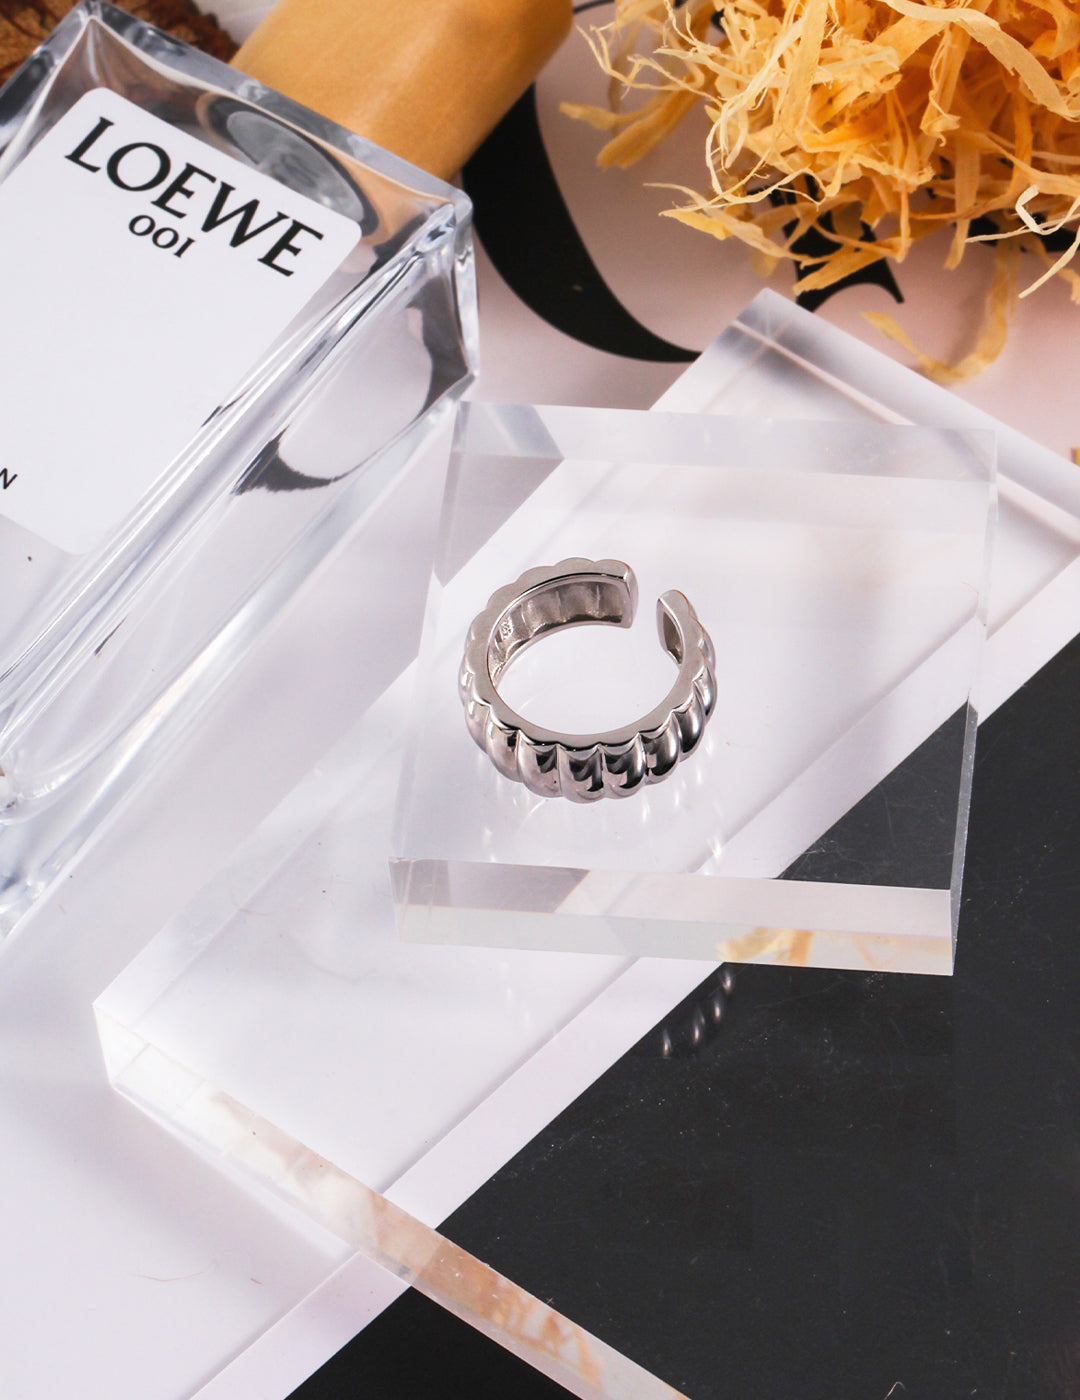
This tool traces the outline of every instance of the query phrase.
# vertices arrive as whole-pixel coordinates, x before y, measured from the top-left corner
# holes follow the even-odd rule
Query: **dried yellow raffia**
[[[928,375],[947,382],[977,374],[1004,346],[1020,246],[1036,251],[1044,269],[1023,296],[1053,276],[1064,276],[1080,302],[1080,279],[1068,265],[1080,247],[1080,14],[1068,0],[940,0],[939,4],[898,0],[688,0],[616,0],[616,19],[587,36],[610,81],[610,109],[564,103],[564,111],[612,134],[600,153],[600,164],[628,166],[656,147],[691,110],[702,104],[709,120],[705,154],[710,188],[704,193],[677,187],[686,201],[667,215],[721,239],[737,238],[751,248],[764,272],[788,258],[805,270],[799,290],[823,289],[883,258],[903,260],[915,241],[947,225],[954,231],[945,266],[956,267],[970,242],[997,240],[997,255],[986,315],[975,349],[951,366],[917,352],[891,317],[871,317],[880,330],[911,349]],[[833,250],[805,252],[804,236],[816,230]],[[630,92],[646,94],[634,110],[622,110],[621,101]],[[1053,256],[1043,240],[1057,237]]]

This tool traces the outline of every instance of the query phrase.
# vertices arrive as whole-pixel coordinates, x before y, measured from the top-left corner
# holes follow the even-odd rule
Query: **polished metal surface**
[[[684,756],[695,750],[716,702],[715,656],[712,644],[687,598],[676,589],[664,592],[657,602],[657,623],[661,644],[679,666],[677,678],[663,701],[639,721],[605,732],[589,734],[562,734],[537,726],[511,709],[497,691],[499,680],[514,658],[544,635],[573,626],[601,623],[630,627],[636,610],[637,584],[633,571],[621,561],[572,558],[526,571],[516,581],[497,590],[469,629],[458,685],[469,731],[500,772],[540,795],[587,803],[605,797],[624,797],[669,775]]]

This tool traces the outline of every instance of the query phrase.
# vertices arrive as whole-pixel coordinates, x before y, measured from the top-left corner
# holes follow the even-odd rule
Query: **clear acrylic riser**
[[[582,1394],[648,1400],[673,1394],[666,1378],[653,1376],[440,1236],[435,1227],[594,1078],[697,986],[714,963],[408,944],[397,937],[387,864],[408,681],[389,668],[383,694],[192,905],[155,937],[97,1001],[98,1029],[115,1086],[170,1131],[257,1189],[270,1191]],[[671,410],[936,423],[957,428],[993,428],[993,421],[779,298],[764,293],[664,399]],[[1002,508],[995,548],[982,708],[995,706],[1075,631],[1080,612],[1080,490],[1070,464],[1010,431],[998,432]],[[417,654],[423,606],[418,587],[394,619],[371,619],[371,645],[396,645],[403,661]],[[434,520],[439,500],[405,479],[399,499]],[[390,560],[398,546],[375,526]]]
[[[469,405],[459,415],[408,737],[393,870],[401,933],[413,940],[745,961],[765,955],[810,964],[945,972],[951,967],[974,739],[969,711],[983,642],[989,538],[994,516],[993,435],[867,423],[773,422],[654,412]],[[636,570],[642,601],[632,628],[576,627],[532,646],[508,667],[499,689],[514,710],[555,733],[596,733],[650,712],[672,684],[672,660],[657,643],[651,601],[671,587],[688,596],[716,647],[717,704],[698,747],[665,779],[622,799],[585,804],[538,795],[500,773],[466,730],[457,681],[465,635],[490,595],[530,568],[572,557],[620,559]],[[892,822],[858,801],[891,774]]]
[[[654,405],[668,411],[781,419],[865,421],[993,431],[997,444],[998,523],[994,542],[985,652],[979,691],[979,717],[985,718],[1067,642],[1080,626],[1080,477],[1061,456],[940,387],[777,294],[763,290]]]

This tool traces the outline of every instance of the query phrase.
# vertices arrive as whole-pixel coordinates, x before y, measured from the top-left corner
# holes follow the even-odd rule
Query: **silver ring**
[[[605,797],[623,797],[667,777],[683,757],[696,749],[716,700],[715,655],[710,639],[685,595],[673,589],[662,594],[656,606],[660,643],[679,665],[678,676],[664,700],[638,722],[598,734],[562,734],[539,727],[512,710],[498,694],[498,681],[514,658],[543,635],[577,625],[607,623],[627,628],[633,623],[638,593],[634,572],[622,561],[569,558],[555,565],[529,569],[514,582],[497,590],[470,627],[459,676],[459,690],[469,731],[500,773],[540,795],[587,803]]]

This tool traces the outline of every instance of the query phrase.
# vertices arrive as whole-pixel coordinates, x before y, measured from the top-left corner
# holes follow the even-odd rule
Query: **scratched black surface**
[[[782,878],[809,881],[847,882],[868,885],[950,889],[958,809],[961,796],[964,744],[968,714],[967,707],[957,711],[785,870]]]
[[[1073,1400],[1080,1391],[1080,948],[1077,913],[1080,864],[1080,641],[1074,642],[980,728],[956,973],[952,979],[741,967],[726,994],[714,978],[602,1078],[445,1223],[447,1234],[698,1400],[901,1400]],[[426,1301],[408,1294],[296,1394],[304,1400],[349,1396],[552,1396],[557,1390]]]

